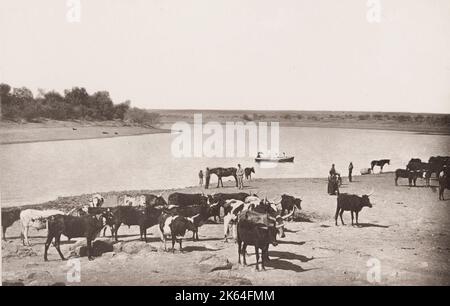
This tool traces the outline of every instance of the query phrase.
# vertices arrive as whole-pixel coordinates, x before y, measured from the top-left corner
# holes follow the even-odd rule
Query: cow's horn
[[[193,216],[190,218],[194,219],[200,215],[201,214],[197,214]]]
[[[268,216],[268,219],[272,221],[276,222],[276,218],[272,217],[273,216]]]
[[[367,194],[368,197],[372,195],[374,193],[374,189],[372,187],[371,191]]]
[[[293,208],[292,212],[287,215],[280,217],[284,220],[285,220],[292,216],[294,214],[294,210]]]

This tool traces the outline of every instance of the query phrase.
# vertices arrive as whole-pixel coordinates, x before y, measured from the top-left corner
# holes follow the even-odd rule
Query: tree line
[[[140,124],[154,124],[158,119],[158,114],[154,113],[150,113],[145,110],[129,106],[132,104],[128,101],[118,104],[114,104],[108,91],[99,91],[89,94],[84,87],[74,87],[71,89],[65,89],[63,95],[55,91],[44,92],[42,89],[34,98],[32,91],[26,87],[12,88],[7,84],[0,84],[1,114],[3,119],[11,120],[15,121],[20,120],[25,120],[31,122],[44,118],[59,120],[86,120],[91,121],[118,120],[122,120]]]

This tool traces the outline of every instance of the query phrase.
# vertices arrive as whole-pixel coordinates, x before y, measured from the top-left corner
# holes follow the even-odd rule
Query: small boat
[[[255,158],[255,162],[293,162],[294,160],[294,156],[285,156],[287,155],[279,156],[269,156],[265,157],[260,153],[257,154],[259,155]]]

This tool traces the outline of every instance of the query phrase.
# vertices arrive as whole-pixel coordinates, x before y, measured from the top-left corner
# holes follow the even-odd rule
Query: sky
[[[115,104],[129,99],[133,106],[152,109],[236,109],[390,111],[450,113],[450,0],[444,0],[166,0],[81,0],[80,22],[69,22],[66,15],[74,11],[73,0],[0,0],[0,81],[15,87],[26,86],[36,93],[38,88],[61,91],[74,86],[84,86],[90,93],[100,90],[108,90]],[[367,15],[373,16],[374,11],[380,22],[373,22]]]

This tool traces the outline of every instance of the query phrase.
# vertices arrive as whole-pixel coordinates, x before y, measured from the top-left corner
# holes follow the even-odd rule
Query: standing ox
[[[201,226],[212,216],[219,204],[217,203],[210,205],[204,203],[200,205],[178,206],[172,205],[165,208],[164,211],[169,214],[173,216],[177,216],[178,215],[187,218],[194,224],[195,228],[193,231],[193,241],[199,240],[198,233],[198,228]]]
[[[286,210],[288,213],[288,214],[292,212],[293,213],[295,209],[301,210],[302,209],[301,206],[302,199],[300,198],[295,198],[295,197],[284,194],[283,194],[281,198],[281,203],[282,211],[281,209],[281,214],[282,216]]]
[[[238,193],[216,193],[209,195],[208,194],[209,203],[212,204],[218,203],[213,212],[214,221],[216,221],[216,217],[220,218],[220,207],[224,207],[226,200],[236,200],[243,201],[250,195],[247,193],[242,192]]]
[[[47,226],[47,218],[54,215],[64,215],[64,213],[58,210],[43,210],[27,209],[20,212],[21,230],[21,236],[23,245],[31,245],[28,238],[28,233],[30,226],[38,230],[45,229]]]
[[[162,212],[162,208],[152,207],[153,206],[143,207],[124,206],[120,206],[113,208],[111,221],[107,221],[107,224],[111,226],[114,236],[115,241],[118,241],[118,233],[119,227],[123,224],[130,226],[133,225],[138,225],[140,230],[140,240],[147,242],[147,229],[157,224],[158,224],[158,219]]]
[[[342,216],[344,211],[351,211],[352,224],[353,226],[354,215],[352,214],[356,213],[356,224],[359,225],[358,220],[358,215],[362,208],[366,206],[370,208],[372,207],[372,204],[370,203],[369,196],[373,194],[373,191],[368,194],[361,196],[350,194],[343,193],[338,195],[337,200],[337,205],[335,217],[335,224],[337,227],[337,220],[339,215],[343,226],[345,225]]]
[[[176,241],[178,240],[180,249],[180,252],[182,252],[182,238],[185,234],[187,230],[193,231],[197,230],[191,219],[180,216],[173,216],[164,212],[159,219],[159,227],[161,236],[161,240],[164,246],[164,249],[167,250],[166,245],[166,236],[170,235],[172,242],[172,252],[174,252],[174,246]]]
[[[372,173],[375,166],[379,166],[381,170],[379,171],[382,172],[383,170],[383,168],[385,165],[386,164],[390,165],[390,159],[382,159],[380,160],[373,160],[371,163],[371,169]]]
[[[54,245],[63,261],[65,259],[60,249],[60,238],[61,233],[70,238],[81,237],[85,237],[87,241],[87,255],[89,260],[93,259],[91,252],[91,244],[106,223],[106,218],[109,218],[109,215],[105,213],[93,215],[88,214],[80,217],[64,215],[53,215],[48,218],[48,229],[47,240],[45,244],[44,261],[48,261],[47,256],[48,249],[53,239],[55,239]]]
[[[222,177],[226,177],[233,176],[236,182],[236,187],[238,187],[238,181],[236,173],[237,172],[237,168],[233,167],[226,168],[218,167],[217,168],[213,168],[209,169],[208,175],[209,177],[212,173],[213,174],[217,175],[218,179],[217,187],[218,189],[220,184],[223,187]],[[206,181],[209,182],[209,178],[207,178]]]
[[[6,229],[11,226],[14,222],[20,219],[20,209],[18,208],[2,208],[1,210],[1,214],[2,234],[3,234],[2,238],[5,242],[6,240]]]
[[[268,214],[263,214],[253,211],[246,210],[242,212],[239,216],[237,227],[238,260],[239,265],[241,262],[241,254],[243,257],[243,262],[246,266],[246,249],[247,245],[252,245],[255,247],[256,261],[256,270],[259,271],[259,249],[261,249],[261,265],[263,270],[265,270],[265,261],[269,258],[268,253],[269,245],[271,244],[275,246],[277,245],[276,237],[277,233],[277,227],[281,228],[284,224],[276,224],[276,221]]]
[[[395,174],[395,186],[398,186],[398,178],[407,178],[409,183],[410,188],[414,183],[414,186],[416,186],[416,181],[418,176],[422,174],[417,171],[408,170],[402,169],[396,169]]]

